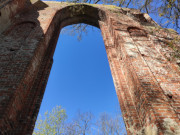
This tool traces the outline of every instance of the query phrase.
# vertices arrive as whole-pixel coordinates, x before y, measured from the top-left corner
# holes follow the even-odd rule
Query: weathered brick
[[[39,1],[32,3],[28,0],[21,0],[7,1],[5,0],[6,4],[0,3],[0,58],[0,135],[10,134],[19,135],[32,134],[35,122],[43,96],[53,60],[52,60],[58,37],[61,29],[66,26],[76,23],[86,23],[97,27],[101,29],[102,34],[114,83],[121,108],[128,135],[135,134],[141,135],[148,134],[156,135],[169,134],[180,134],[180,83],[180,72],[178,62],[178,58],[174,57],[176,52],[167,44],[180,35],[175,33],[171,33],[161,29],[152,31],[160,27],[146,14],[140,13],[139,10],[132,9],[114,8],[104,5],[77,4],[76,6],[83,6],[82,11],[75,12],[70,9],[75,5],[61,2],[45,2]],[[180,42],[174,42],[173,46],[179,50]]]

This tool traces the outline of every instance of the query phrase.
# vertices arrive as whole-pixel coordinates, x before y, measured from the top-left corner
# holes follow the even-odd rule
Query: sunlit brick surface
[[[101,29],[102,34],[104,41],[113,79],[127,131],[128,135],[175,135],[180,134],[180,60],[179,54],[180,50],[180,40],[174,40],[180,38],[180,36],[174,31],[160,28],[147,14],[143,14],[137,10],[104,5],[76,4],[71,4],[59,2],[43,2],[39,1],[32,3],[27,0],[16,0],[12,1],[6,0],[0,3],[0,134],[5,135],[23,135],[32,134],[33,129],[40,106],[46,85],[53,60],[53,56],[60,30],[65,26],[77,23],[84,23],[92,25]]]

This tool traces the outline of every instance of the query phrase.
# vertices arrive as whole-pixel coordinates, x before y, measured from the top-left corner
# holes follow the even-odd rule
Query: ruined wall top
[[[141,14],[139,10],[134,9],[122,8],[111,5],[107,5],[91,4],[83,3],[85,4],[78,4],[63,2],[48,1],[32,0],[4,0],[0,2],[0,33],[2,33],[8,27],[13,24],[13,20],[16,18],[18,18],[19,14],[21,14],[33,9],[34,10],[44,10],[49,7],[55,10],[58,10],[64,7],[70,6],[85,5],[91,6],[97,8],[97,9],[106,10],[118,13],[126,14],[130,16],[139,16],[139,14]],[[83,6],[81,10],[79,7],[72,9],[72,15],[76,12],[83,10]],[[150,17],[146,14],[144,14],[144,16],[147,20],[151,21]],[[86,8],[85,10],[87,10]]]
[[[81,3],[79,4],[63,2],[48,1],[32,0],[0,0],[0,35],[9,31],[15,26],[22,23],[22,22],[27,21],[34,22],[39,25],[41,21],[41,24],[42,30],[45,30],[44,26],[42,22],[42,18],[43,14],[46,14],[54,12],[54,14],[52,14],[53,18],[57,17],[58,12],[62,9],[67,9],[62,11],[61,20],[70,18],[65,24],[61,23],[62,27],[69,25],[73,23],[80,23],[80,22],[89,24],[94,26],[99,27],[99,23],[95,20],[101,21],[105,20],[107,15],[111,13],[111,17],[114,16],[113,19],[119,23],[119,25],[123,23],[126,25],[131,26],[131,22],[133,27],[135,26],[146,31],[150,35],[156,36],[164,42],[166,42],[170,47],[175,49],[176,54],[168,57],[168,59],[175,59],[176,62],[180,63],[179,58],[180,47],[179,43],[180,37],[177,32],[172,29],[164,29],[159,26],[155,21],[153,21],[149,15],[145,13],[141,13],[140,10],[135,9],[123,8],[111,5],[105,5],[93,4]],[[28,15],[32,14],[37,19],[32,21],[31,18],[24,20],[21,16],[23,13]],[[72,18],[75,16],[85,16],[80,18]],[[133,21],[129,21],[131,19]],[[125,20],[122,19],[126,18]],[[129,20],[127,18],[130,18]]]

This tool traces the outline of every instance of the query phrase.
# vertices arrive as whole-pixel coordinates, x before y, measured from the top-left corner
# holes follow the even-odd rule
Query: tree
[[[87,34],[88,32],[87,27],[90,27],[90,25],[82,23],[78,24],[71,25],[71,27],[67,29],[65,28],[63,28],[62,33],[63,34],[68,34],[72,36],[75,36],[73,35],[77,34],[77,39],[80,41],[82,38],[83,34]],[[91,25],[92,29],[93,29],[93,28]]]
[[[102,113],[99,118],[97,122],[98,129],[99,131],[98,135],[123,135],[123,134],[125,135],[126,134],[123,125],[121,118],[121,116],[119,115],[114,116],[116,117],[111,117],[110,115],[106,113]]]
[[[138,9],[142,12],[147,13],[150,15],[156,16],[154,17],[159,19],[156,22],[164,28],[172,28],[176,30],[176,31],[180,33],[180,0],[61,0],[63,1],[75,3],[84,3],[99,4],[97,3],[110,4],[115,5],[120,7],[133,8]],[[85,32],[87,33],[86,27],[88,26],[85,24],[76,24],[72,26],[72,29],[74,29],[70,32],[74,32],[78,33],[78,39],[81,39],[82,37],[82,33]]]
[[[87,112],[81,113],[80,110],[77,114],[76,118],[71,122],[67,124],[66,131],[66,135],[85,135],[90,134],[91,131],[92,121],[94,117],[92,113],[91,112]]]
[[[74,119],[69,122],[65,121],[67,120],[67,116],[65,110],[60,107],[62,106],[55,106],[57,107],[53,108],[51,112],[45,112],[44,116],[39,116],[36,122],[35,128],[33,134],[34,135],[90,135],[91,133],[94,135],[125,135],[125,129],[120,115],[116,115],[114,118],[106,113],[101,114],[96,123],[94,117],[91,112],[85,112],[83,113],[79,111],[78,112]]]
[[[44,117],[40,116],[38,118],[36,122],[35,128],[33,134],[34,135],[57,135],[57,134],[59,135],[64,134],[65,130],[65,126],[64,123],[67,117],[65,110],[60,107],[62,106],[57,106],[53,108],[51,112],[45,112]]]

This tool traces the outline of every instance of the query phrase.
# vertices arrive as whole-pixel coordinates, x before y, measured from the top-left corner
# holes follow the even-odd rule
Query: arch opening
[[[52,73],[49,78],[51,83],[50,86],[54,85],[59,86],[57,90],[61,91],[61,95],[65,95],[58,97],[63,98],[68,95],[68,99],[63,99],[59,101],[59,104],[66,108],[66,104],[67,106],[67,111],[74,112],[74,114],[77,110],[78,103],[80,107],[84,107],[83,109],[87,111],[91,110],[93,112],[92,108],[95,106],[100,108],[96,108],[96,110],[101,111],[99,110],[106,111],[105,108],[108,109],[107,111],[113,112],[114,115],[116,110],[119,105],[112,80],[112,76],[111,75],[103,42],[100,32],[97,34],[94,32],[90,32],[90,36],[88,32],[87,37],[84,37],[86,41],[81,41],[84,43],[77,43],[75,37],[70,37],[70,39],[64,39],[69,37],[63,37],[60,35],[57,45],[54,58],[54,64],[51,69]],[[58,92],[53,90],[50,91],[51,87],[47,85],[47,89],[45,93],[46,99],[42,99],[44,100],[43,107],[45,104],[48,106],[47,102],[50,102],[50,100],[55,100],[58,102],[58,98],[57,99]],[[48,92],[52,98],[52,92],[57,94],[51,99],[47,99]],[[53,79],[58,80],[60,85],[56,84],[51,84],[53,83]],[[115,102],[110,110],[110,104],[111,100]],[[56,77],[57,73],[60,76],[65,76],[64,78]],[[89,108],[82,105],[81,101],[84,105],[86,104]],[[66,46],[62,43],[62,42],[66,42]],[[83,100],[77,99],[79,96]],[[80,90],[83,86],[84,91]],[[67,88],[62,88],[61,84],[62,85]],[[94,115],[98,115],[97,111]],[[68,105],[64,102],[69,102]],[[73,104],[73,106],[70,107],[70,104]],[[42,108],[45,112],[45,107]],[[73,109],[74,108],[75,105],[77,109]],[[59,62],[61,66],[57,64]],[[92,91],[89,91],[91,87]],[[72,88],[74,90],[68,90]],[[62,92],[63,90],[68,92]],[[90,99],[90,102],[86,101]],[[72,112],[70,115],[72,118]],[[96,48],[97,50],[92,51]],[[99,47],[95,47],[95,45],[98,46]],[[75,76],[78,77],[79,78],[75,78]],[[101,38],[101,41],[98,39]],[[91,79],[97,80],[95,81]],[[78,81],[82,81],[81,83]],[[107,98],[106,100],[105,102],[105,98]],[[52,106],[52,102],[51,104],[50,105]],[[90,40],[87,39],[90,38]],[[56,70],[62,70],[61,71]],[[82,94],[79,93],[82,92]],[[89,93],[89,98],[88,96]],[[42,115],[42,110],[41,113]]]
[[[77,12],[73,12],[76,13],[72,15],[71,13],[73,9],[74,6],[69,6],[68,6],[57,11],[53,18],[53,21],[51,22],[55,22],[53,27],[52,34],[53,35],[50,40],[48,44],[48,47],[43,59],[44,59],[46,62],[48,58],[51,64],[52,64],[53,59],[53,55],[57,44],[57,42],[61,29],[65,27],[73,24],[84,23],[95,27],[100,29],[99,21],[104,21],[105,17],[106,19],[105,12],[100,10],[97,8],[87,5],[81,4],[77,4],[79,5],[74,5],[77,6],[78,6],[77,9],[83,7],[82,10],[81,10]],[[36,109],[34,109],[35,111],[33,115],[34,115],[35,118],[38,112],[39,108]],[[33,130],[28,127],[28,131],[32,131]],[[48,62],[47,64],[49,64]],[[50,69],[49,70],[50,72]],[[40,104],[39,105],[40,107]]]

